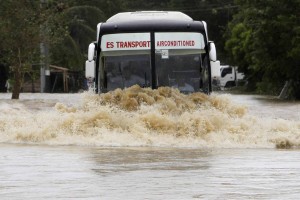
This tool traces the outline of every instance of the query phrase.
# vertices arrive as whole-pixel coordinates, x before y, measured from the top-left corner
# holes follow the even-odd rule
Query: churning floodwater
[[[213,94],[209,96],[198,93],[190,95],[181,94],[176,89],[162,88],[157,90],[143,89],[134,86],[126,90],[116,90],[107,94],[97,95],[88,92],[79,94],[21,94],[20,100],[10,100],[11,94],[0,94],[0,199],[173,199],[297,199],[300,195],[300,102],[283,102],[270,97],[249,95]]]

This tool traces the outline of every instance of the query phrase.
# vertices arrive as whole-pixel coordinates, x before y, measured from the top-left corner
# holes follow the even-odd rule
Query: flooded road
[[[232,94],[231,99],[236,103],[245,105],[249,108],[248,109],[249,114],[255,115],[255,116],[263,118],[278,118],[296,121],[300,121],[300,102],[298,101],[286,101],[280,100],[275,97],[271,96],[253,95],[236,95]]]
[[[297,199],[300,194],[300,152],[296,150],[254,149],[181,149],[174,148],[170,149],[160,148],[107,148],[85,147],[61,147],[14,145],[0,145],[1,156],[0,191],[1,199],[140,199],[279,199]]]
[[[124,107],[118,108],[104,103],[98,104],[99,100],[97,96],[80,94],[22,94],[19,101],[11,101],[9,94],[0,94],[0,193],[1,199],[168,199],[297,199],[300,195],[300,151],[298,146],[300,139],[300,102],[281,102],[269,97],[259,96],[217,94],[210,99],[201,99],[201,104],[195,106],[189,102],[178,104],[176,112],[169,110],[173,105],[169,99],[164,99],[162,104],[156,103],[141,104],[137,109],[131,110]],[[170,97],[177,103],[182,99],[176,94]],[[169,126],[184,121],[186,125],[176,125],[176,130]],[[110,102],[115,100],[111,97],[106,97]],[[118,103],[123,106],[128,104]],[[161,120],[156,122],[157,117]]]

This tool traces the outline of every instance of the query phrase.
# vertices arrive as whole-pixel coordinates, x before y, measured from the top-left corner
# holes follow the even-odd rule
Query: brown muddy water
[[[91,93],[73,94],[21,94],[20,99],[16,101],[10,100],[11,94],[0,94],[0,199],[171,199],[297,199],[300,195],[300,102],[282,102],[267,96],[216,94],[208,96],[202,94],[184,95],[170,88],[162,88],[158,90],[142,89],[134,86],[124,91],[119,90],[99,96]]]

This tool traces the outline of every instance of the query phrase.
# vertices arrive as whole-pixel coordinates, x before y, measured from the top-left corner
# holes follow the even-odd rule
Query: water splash
[[[247,114],[247,106],[234,104],[229,95],[212,95],[208,96],[202,93],[195,93],[188,95],[183,94],[175,89],[164,87],[155,90],[134,86],[124,90],[119,89],[105,94],[98,95],[88,92],[80,95],[81,102],[71,105],[61,102],[56,103],[54,107],[42,109],[32,109],[32,102],[39,102],[36,100],[32,100],[29,108],[21,104],[7,102],[0,104],[1,113],[0,118],[0,143],[27,143],[57,145],[82,145],[105,146],[148,146],[218,148],[274,148],[292,148],[300,146],[300,122],[296,121],[280,119],[261,118]]]

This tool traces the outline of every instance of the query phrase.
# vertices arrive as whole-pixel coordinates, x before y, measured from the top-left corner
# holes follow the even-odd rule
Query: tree
[[[257,78],[250,79],[251,85],[255,85],[255,89],[258,91],[278,94],[280,90],[286,81],[290,81],[290,91],[289,96],[292,98],[300,98],[300,61],[299,55],[300,47],[299,43],[300,27],[300,20],[298,16],[300,12],[299,4],[299,0],[277,1],[272,0],[262,1],[257,1],[237,0],[236,2],[240,9],[229,26],[228,40],[226,44],[226,48],[234,63],[241,67],[242,70],[248,73],[247,76]]]
[[[40,22],[40,16],[41,14],[39,4],[38,2],[27,0],[22,0],[18,1],[0,1],[0,36],[1,56],[4,61],[2,62],[8,63],[13,74],[13,79],[14,81],[12,93],[12,99],[18,99],[21,88],[22,81],[24,76],[24,69],[28,67],[33,61],[38,59],[39,53],[39,46],[40,36],[39,32]]]

